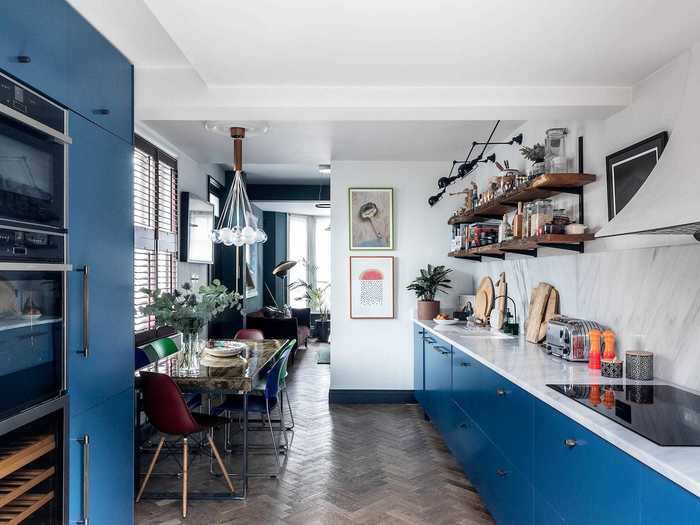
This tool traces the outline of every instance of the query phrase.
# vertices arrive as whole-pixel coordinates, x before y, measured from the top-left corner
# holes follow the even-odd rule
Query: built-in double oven
[[[68,122],[66,110],[0,72],[0,516],[12,523],[62,524],[65,516],[65,485],[67,400],[66,347],[66,298],[67,274],[72,268],[67,264],[66,193],[67,188]]]

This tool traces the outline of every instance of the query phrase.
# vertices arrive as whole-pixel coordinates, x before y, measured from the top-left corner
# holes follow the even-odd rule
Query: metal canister
[[[629,351],[625,353],[625,374],[628,379],[639,380],[653,380],[653,353],[645,351]]]

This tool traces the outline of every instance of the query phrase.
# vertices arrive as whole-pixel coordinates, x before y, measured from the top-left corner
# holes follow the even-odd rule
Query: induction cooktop
[[[700,396],[669,385],[638,385],[562,384],[548,384],[549,387],[559,392],[661,446],[700,446]]]

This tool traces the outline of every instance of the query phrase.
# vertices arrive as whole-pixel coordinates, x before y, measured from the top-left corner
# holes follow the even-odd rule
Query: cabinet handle
[[[428,343],[433,344],[435,344],[436,340],[430,337],[426,337],[425,339]]]
[[[89,268],[86,264],[83,268],[76,270],[83,273],[83,346],[81,350],[75,352],[82,355],[86,358],[89,357],[89,278]]]
[[[467,422],[464,422],[460,424],[459,427],[460,428],[466,429],[469,426]]]
[[[496,474],[500,477],[504,477],[508,475],[509,473],[509,472],[503,469],[497,469]]]
[[[82,480],[82,501],[81,520],[77,521],[77,524],[82,525],[88,525],[89,519],[89,478],[90,468],[89,435],[86,434],[81,438],[76,439],[82,446],[83,473]]]
[[[576,439],[570,438],[569,439],[565,439],[564,444],[567,448],[571,449],[575,447],[577,444],[577,443]]]
[[[443,355],[446,355],[450,353],[450,350],[445,348],[446,347],[438,346],[433,347]]]
[[[110,115],[111,113],[111,111],[109,109],[105,108],[101,108],[97,109],[95,109],[91,112],[95,115],[104,116]]]
[[[506,396],[507,393],[506,390],[500,388],[496,390],[496,392],[497,396],[502,397]]]
[[[19,55],[16,57],[18,63],[25,64],[31,63],[31,57],[26,55]]]
[[[461,367],[470,367],[471,365],[471,363],[470,362],[462,361],[460,364]]]

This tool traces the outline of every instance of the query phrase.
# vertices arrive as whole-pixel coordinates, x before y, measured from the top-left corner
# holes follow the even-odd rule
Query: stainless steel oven
[[[52,231],[65,231],[66,219],[67,146],[72,141],[67,134],[67,111],[8,77],[0,74],[0,224]]]
[[[65,264],[65,235],[43,232],[0,227],[0,421],[12,417],[46,401],[60,397],[66,390],[66,333],[65,322],[67,273],[72,268]]]

